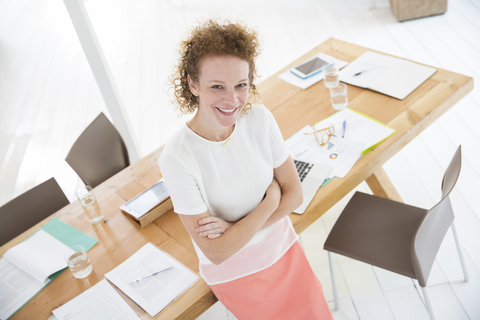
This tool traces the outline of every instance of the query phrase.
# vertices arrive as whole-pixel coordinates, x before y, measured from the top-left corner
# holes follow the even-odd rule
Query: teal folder
[[[82,245],[85,249],[85,251],[89,251],[98,241],[98,240],[88,235],[64,222],[54,217],[46,224],[40,229],[42,229],[69,247],[76,245]],[[66,269],[63,269],[55,273],[49,277],[52,281]]]
[[[66,245],[70,247],[74,245],[82,245],[86,251],[90,250],[98,241],[98,240],[88,235],[64,222],[54,217],[40,229],[42,229]],[[51,279],[50,283],[58,276],[68,268],[65,268],[53,274],[49,277]],[[43,290],[47,286],[45,285],[37,293]],[[9,318],[13,316],[16,312],[15,311]],[[25,304],[29,302],[36,294],[29,300]]]

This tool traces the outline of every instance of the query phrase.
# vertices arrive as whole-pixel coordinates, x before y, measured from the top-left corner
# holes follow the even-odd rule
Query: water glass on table
[[[341,110],[347,107],[348,103],[347,86],[346,84],[342,83],[340,83],[337,87],[330,89],[330,94],[332,106],[335,110]]]
[[[324,83],[327,88],[331,89],[337,87],[339,84],[339,73],[338,69],[334,66],[333,66],[326,68],[324,71]]]
[[[68,265],[68,266],[75,278],[81,279],[87,277],[92,271],[92,266],[87,255],[83,246],[79,245],[74,245],[67,250],[64,255],[64,258]]]
[[[101,222],[103,219],[103,215],[99,206],[96,198],[91,187],[89,186],[85,186],[78,189],[76,194],[90,222],[94,224]]]

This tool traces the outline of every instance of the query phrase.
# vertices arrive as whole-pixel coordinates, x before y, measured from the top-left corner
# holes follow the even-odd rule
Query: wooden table
[[[52,215],[94,237],[100,241],[88,253],[93,265],[93,273],[84,280],[75,279],[70,272],[64,272],[14,315],[11,319],[48,319],[52,314],[52,310],[67,302],[102,279],[105,274],[122,262],[146,243],[151,242],[167,252],[198,274],[198,261],[190,238],[173,209],[143,229],[119,211],[119,206],[138,193],[158,181],[160,173],[157,162],[163,148],[160,148],[98,186],[94,191],[104,212],[105,222],[94,226],[87,220],[79,203],[72,203]],[[402,101],[378,93],[352,86],[348,88],[349,108],[359,111],[378,120],[395,129],[396,133],[360,159],[344,179],[336,178],[322,188],[303,215],[290,214],[290,217],[298,234],[304,230],[365,179],[375,194],[401,201],[381,166],[409,142],[473,89],[473,78],[439,69],[434,75]],[[263,82],[258,87],[262,102],[272,111],[286,139],[307,124],[313,124],[333,114],[327,90],[321,81],[304,91],[281,80],[276,76],[294,65],[320,52],[351,62],[368,49],[334,39],[329,39]],[[215,303],[216,299],[208,285],[201,279],[189,290],[156,316],[155,319],[194,319]],[[48,218],[0,248],[0,256],[9,248],[22,241],[50,219]],[[142,319],[150,319],[149,315],[129,299],[123,296]]]

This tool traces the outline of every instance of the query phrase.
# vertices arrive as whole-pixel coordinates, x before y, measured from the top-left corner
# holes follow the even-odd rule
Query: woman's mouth
[[[230,114],[235,112],[238,108],[230,109],[225,109],[216,107],[216,109],[217,109],[221,112],[225,114]]]

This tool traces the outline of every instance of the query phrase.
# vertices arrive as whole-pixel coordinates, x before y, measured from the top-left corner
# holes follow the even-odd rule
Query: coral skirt
[[[240,320],[267,320],[271,319],[280,320],[314,320],[321,319],[329,320],[333,319],[323,293],[323,290],[306,257],[298,241],[284,254],[284,256],[270,267],[257,273],[232,281],[211,286],[214,293],[224,306]]]

